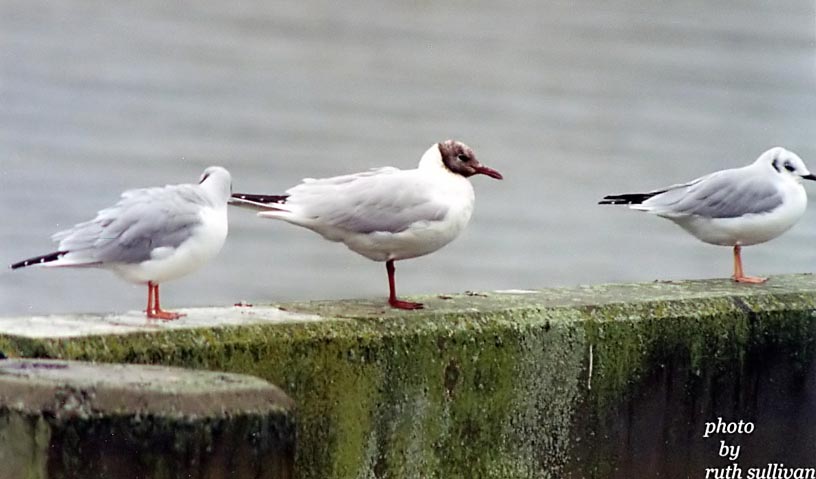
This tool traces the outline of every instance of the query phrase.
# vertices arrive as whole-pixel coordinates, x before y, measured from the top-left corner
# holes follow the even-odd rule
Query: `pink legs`
[[[760,284],[765,282],[768,278],[744,276],[741,258],[741,246],[735,245],[733,250],[734,258],[734,274],[732,278],[735,282],[742,283]]]
[[[151,319],[174,320],[186,315],[180,313],[176,313],[162,310],[160,306],[159,295],[159,285],[152,282],[148,282],[148,301],[146,311],[147,318]]]

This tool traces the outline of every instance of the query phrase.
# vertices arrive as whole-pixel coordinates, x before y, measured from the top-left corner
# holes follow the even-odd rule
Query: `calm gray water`
[[[458,240],[433,255],[397,264],[398,290],[402,295],[662,279],[725,277],[731,274],[730,250],[700,243],[669,222],[642,213],[595,205],[603,194],[658,187],[749,162],[770,146],[786,145],[816,168],[816,53],[813,2],[744,0],[667,2],[473,1],[427,2],[323,1],[141,2],[0,0],[0,264],[51,251],[50,235],[112,204],[126,188],[196,181],[204,167],[217,163],[232,170],[235,191],[279,193],[303,178],[334,175],[385,165],[412,168],[429,144],[451,137],[470,143],[482,161],[504,173],[505,182],[476,177],[477,205],[471,225]],[[385,268],[307,231],[233,210],[230,237],[220,256],[195,274],[163,286],[164,307],[339,297],[386,297]],[[28,270],[0,272],[0,314],[131,310],[145,307],[146,287],[127,284],[105,270]],[[814,207],[793,230],[771,243],[746,249],[744,256],[748,275],[816,271],[816,211]]]

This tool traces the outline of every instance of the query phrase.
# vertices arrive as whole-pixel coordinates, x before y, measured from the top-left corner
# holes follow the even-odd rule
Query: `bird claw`
[[[395,299],[389,299],[389,305],[394,308],[399,309],[408,310],[412,310],[423,309],[424,305],[421,303],[412,302]]]
[[[158,319],[168,321],[175,320],[187,315],[183,313],[178,313],[161,310],[156,311],[148,312],[146,316],[150,319]]]
[[[732,276],[732,280],[738,283],[755,284],[760,284],[764,283],[769,279],[762,277],[742,276],[736,277],[738,276]]]

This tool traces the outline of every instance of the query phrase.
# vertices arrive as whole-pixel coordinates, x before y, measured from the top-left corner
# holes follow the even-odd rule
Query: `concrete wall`
[[[296,428],[291,411],[294,403],[278,388],[260,379],[243,375],[146,365],[129,365],[34,359],[8,359],[0,361],[0,479],[292,479]]]
[[[705,468],[728,464],[717,455],[720,439],[743,446],[739,465],[778,463],[807,466],[816,453],[816,370],[814,366],[816,277],[802,275],[773,277],[766,285],[739,285],[723,280],[600,286],[423,298],[428,309],[418,312],[387,311],[381,300],[283,304],[284,312],[270,306],[193,310],[181,322],[146,326],[137,312],[122,316],[0,318],[0,351],[7,355],[160,364],[253,374],[282,387],[297,403],[298,440],[295,476],[299,478],[565,478],[705,477]],[[757,427],[752,435],[702,438],[704,423],[719,418],[752,421]]]

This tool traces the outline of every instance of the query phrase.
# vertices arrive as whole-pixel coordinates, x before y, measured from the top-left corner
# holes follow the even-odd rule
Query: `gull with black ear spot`
[[[459,141],[448,140],[433,145],[423,154],[416,169],[402,170],[390,167],[323,179],[306,179],[282,195],[233,193],[230,204],[256,210],[260,217],[282,220],[311,230],[331,241],[341,242],[353,251],[372,260],[386,263],[389,286],[389,306],[400,309],[420,309],[423,304],[396,299],[394,261],[426,255],[443,247],[457,237],[469,222],[474,207],[474,190],[468,178],[478,174],[501,180],[502,175],[478,161],[472,149]]]
[[[10,268],[15,269],[31,266],[58,267],[95,267],[109,269],[127,281],[148,285],[147,317],[166,320],[176,319],[184,315],[160,309],[159,284],[188,274],[217,255],[224,243],[228,232],[227,215],[227,202],[231,193],[231,175],[222,167],[214,166],[206,169],[197,184],[184,184],[129,190],[122,193],[120,201],[113,206],[99,211],[94,219],[55,234],[52,239],[59,243],[56,251],[15,263]]]
[[[763,283],[768,279],[744,275],[741,257],[742,247],[766,242],[777,237],[792,227],[804,214],[807,204],[807,196],[801,179],[816,180],[800,157],[794,153],[781,147],[774,147],[765,152],[755,161],[745,167],[718,171],[686,183],[678,184],[645,193],[618,194],[606,196],[599,204],[626,205],[633,209],[644,211],[669,219],[700,240],[710,244],[733,247],[734,273],[732,277],[734,281],[744,283]]]

